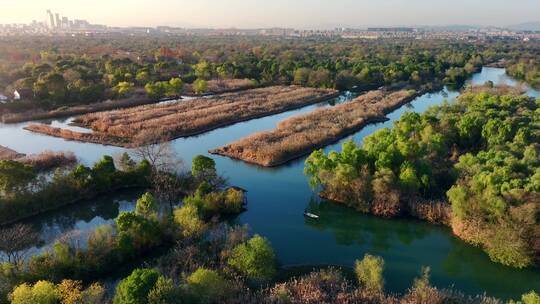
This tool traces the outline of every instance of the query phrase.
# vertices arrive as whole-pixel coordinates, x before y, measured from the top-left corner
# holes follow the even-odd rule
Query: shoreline
[[[451,205],[448,201],[442,200],[435,203],[430,203],[429,202],[430,206],[437,205],[438,208],[449,208],[444,210],[444,214],[439,216],[435,219],[429,220],[426,216],[422,216],[418,211],[422,208],[417,208],[416,212],[411,206],[416,206],[429,205],[425,202],[413,203],[411,199],[408,200],[403,204],[406,208],[399,214],[392,216],[385,216],[379,215],[371,211],[364,211],[357,209],[348,206],[346,202],[334,198],[330,195],[324,191],[320,191],[317,195],[320,198],[326,201],[339,205],[343,206],[361,213],[366,214],[380,218],[384,218],[389,219],[395,218],[412,219],[417,220],[435,225],[443,226],[448,228],[452,231],[451,222]],[[459,237],[453,233],[451,234],[457,237]]]
[[[123,109],[175,100],[180,100],[184,97],[195,98],[204,97],[228,93],[240,92],[246,90],[262,87],[258,85],[244,85],[244,86],[206,92],[207,93],[198,94],[191,92],[187,92],[178,96],[164,97],[158,100],[154,100],[148,97],[146,93],[136,92],[133,96],[126,98],[114,100],[110,99],[88,104],[76,105],[59,107],[52,110],[46,110],[40,109],[32,111],[32,110],[16,113],[7,113],[0,115],[0,122],[7,124],[12,124],[40,120],[62,118],[79,115]]]
[[[315,150],[320,149],[337,142],[348,136],[360,131],[368,125],[384,122],[390,120],[386,115],[398,109],[414,100],[416,98],[439,88],[439,85],[433,84],[428,88],[423,88],[411,95],[403,98],[396,103],[380,109],[378,108],[378,104],[372,104],[374,108],[375,113],[367,114],[364,120],[358,125],[342,130],[332,138],[325,139],[319,143],[309,145],[290,155],[274,161],[269,161],[255,157],[248,157],[252,155],[258,155],[254,152],[248,151],[247,156],[245,152],[245,146],[237,148],[242,152],[235,151],[231,146],[243,140],[255,139],[256,134],[249,135],[234,142],[218,148],[209,150],[210,154],[218,155],[228,157],[232,159],[243,161],[249,164],[258,165],[264,167],[274,167],[283,165],[309,154]],[[280,124],[290,119],[288,118],[278,123],[278,126],[271,130],[264,132],[258,134],[269,134],[272,132],[278,132]],[[380,90],[373,90],[365,93],[374,92],[383,92]],[[315,112],[314,111],[304,114],[305,117]],[[356,99],[349,101],[349,103],[354,102]],[[381,111],[376,114],[377,110]],[[303,132],[298,132],[297,135]],[[364,95],[360,95],[358,98]]]
[[[7,124],[12,124],[40,120],[62,118],[90,113],[107,111],[116,109],[120,109],[155,103],[161,101],[156,101],[148,98],[139,96],[125,99],[115,100],[108,100],[96,103],[85,105],[77,105],[69,107],[69,106],[65,109],[62,107],[52,110],[46,111],[47,110],[28,111],[17,113],[8,113],[1,116],[2,123]],[[171,98],[168,100],[177,99],[177,97]]]
[[[84,197],[77,198],[69,201],[60,205],[38,211],[33,212],[27,215],[22,216],[12,219],[8,221],[0,222],[0,227],[7,226],[14,224],[18,222],[28,220],[37,216],[58,210],[64,207],[70,206],[74,205],[79,202],[91,200],[96,198],[100,196],[107,195],[119,191],[123,191],[131,189],[135,190],[136,189],[140,189],[145,188],[137,185],[136,185],[131,185],[127,186],[117,187],[109,191],[105,191],[97,192],[87,195]]]
[[[83,133],[60,128],[56,128],[41,124],[31,124],[22,129],[36,133],[75,141],[106,145],[127,148],[136,148],[137,146],[134,142],[128,139],[113,136],[106,133],[94,131],[90,133]],[[314,98],[300,104],[289,106],[284,108],[247,116],[243,118],[214,125],[203,129],[190,132],[186,132],[161,138],[161,141],[169,141],[177,139],[196,136],[218,129],[233,125],[239,123],[274,115],[298,109],[315,104],[330,100],[339,97],[342,93],[338,91],[320,97]],[[81,123],[75,122],[71,125],[88,128],[88,125]],[[160,141],[152,141],[144,144],[155,144]],[[109,139],[107,140],[96,138],[98,135]]]
[[[381,123],[390,120],[386,117],[373,117],[367,119],[363,124],[355,128],[348,130],[343,134],[338,137],[330,139],[323,143],[319,144],[313,148],[308,149],[301,151],[282,160],[274,162],[267,164],[263,162],[259,162],[255,160],[249,159],[244,159],[234,154],[230,154],[222,150],[224,147],[209,150],[208,152],[211,154],[223,156],[228,157],[232,159],[239,160],[245,162],[249,164],[257,165],[270,168],[280,166],[288,163],[309,154],[314,150],[320,149],[339,141],[345,137],[355,133],[359,131],[368,125],[373,124]]]

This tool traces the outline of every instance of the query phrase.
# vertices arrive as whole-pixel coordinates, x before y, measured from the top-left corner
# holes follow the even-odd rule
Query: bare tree
[[[159,202],[168,204],[172,213],[173,206],[178,202],[180,196],[184,194],[188,178],[186,172],[183,161],[176,153],[169,142],[159,142],[159,143],[147,145],[141,145],[134,149],[132,153],[135,158],[142,160],[147,160],[150,164],[152,168],[152,174],[151,179],[152,189]],[[147,132],[147,136],[158,136],[151,132]],[[144,137],[140,142],[149,142]]]
[[[6,261],[18,266],[23,262],[26,256],[33,246],[34,246],[40,242],[40,237],[38,233],[33,230],[29,225],[17,224],[8,228],[0,229],[0,259],[4,258]]]
[[[139,136],[136,143],[137,148],[134,149],[132,153],[135,158],[147,160],[151,165],[154,171],[178,172],[183,169],[183,161],[179,158],[169,142],[161,141],[151,144],[143,144],[146,142],[153,142],[149,139],[159,139],[159,134],[156,132],[145,131],[143,137]]]

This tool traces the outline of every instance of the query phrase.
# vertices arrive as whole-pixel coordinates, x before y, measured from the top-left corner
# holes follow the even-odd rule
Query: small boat
[[[314,219],[319,219],[319,216],[312,213],[306,212],[303,214],[307,217]]]

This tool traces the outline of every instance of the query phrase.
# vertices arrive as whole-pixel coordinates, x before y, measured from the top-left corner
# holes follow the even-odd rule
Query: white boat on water
[[[307,212],[303,214],[306,215],[304,216],[314,219],[319,219],[319,216],[312,213]]]

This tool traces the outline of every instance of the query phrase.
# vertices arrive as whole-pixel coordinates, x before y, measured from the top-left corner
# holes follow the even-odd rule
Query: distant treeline
[[[479,43],[431,41],[386,40],[381,41],[306,39],[284,40],[255,37],[251,38],[183,37],[142,37],[132,39],[121,35],[101,39],[78,37],[11,37],[0,40],[0,90],[9,96],[17,89],[22,98],[33,102],[3,106],[4,110],[31,109],[35,107],[56,108],[60,106],[92,103],[109,99],[128,97],[138,89],[145,90],[150,98],[157,98],[185,93],[203,93],[249,87],[254,85],[291,84],[340,90],[370,88],[401,82],[424,83],[437,79],[453,85],[459,85],[474,71],[484,64],[496,61],[502,58],[517,58],[538,52],[538,43],[525,44],[518,42],[485,42]]]

